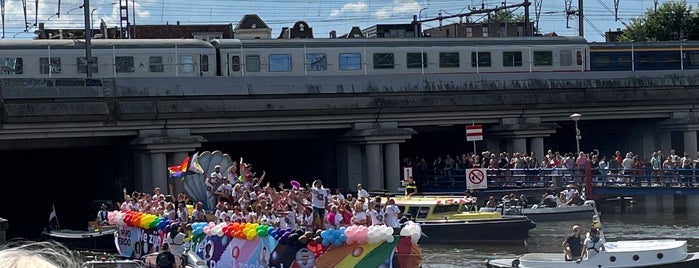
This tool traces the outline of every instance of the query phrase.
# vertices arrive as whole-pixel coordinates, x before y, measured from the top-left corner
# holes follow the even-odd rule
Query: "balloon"
[[[327,239],[323,239],[325,240],[322,240],[322,245],[326,247],[330,245],[330,243]]]
[[[389,237],[385,240],[389,243],[390,243],[394,242],[395,238],[394,236],[391,236]]]

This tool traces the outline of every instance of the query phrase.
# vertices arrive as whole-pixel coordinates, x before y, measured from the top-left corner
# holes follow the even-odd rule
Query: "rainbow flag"
[[[179,178],[183,176],[187,171],[190,160],[190,156],[187,156],[180,165],[177,165],[168,167],[168,171],[170,178]]]

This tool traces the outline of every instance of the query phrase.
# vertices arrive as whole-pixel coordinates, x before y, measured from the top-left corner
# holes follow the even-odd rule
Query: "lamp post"
[[[578,122],[582,116],[582,115],[578,113],[573,113],[575,114],[571,114],[570,117],[575,123],[575,132],[576,146],[576,150],[577,148],[576,154],[580,152],[580,145],[581,133],[578,127]]]
[[[84,9],[85,31],[85,47],[86,65],[85,63],[86,69],[86,74],[87,78],[92,78],[91,64],[93,64],[92,60],[91,49],[91,37],[92,33],[91,28],[91,24],[89,0],[85,0],[83,5]]]

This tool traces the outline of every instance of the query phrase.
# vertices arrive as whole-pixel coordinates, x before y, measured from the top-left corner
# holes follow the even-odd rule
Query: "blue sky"
[[[236,24],[244,14],[257,14],[273,29],[272,36],[277,37],[282,27],[291,27],[295,21],[306,20],[313,29],[315,38],[325,38],[331,30],[336,30],[339,35],[346,33],[354,26],[365,28],[375,24],[409,23],[414,15],[419,14],[421,19],[435,18],[440,12],[445,16],[466,13],[471,8],[480,8],[483,3],[486,8],[493,8],[505,2],[509,5],[525,1],[496,0],[349,0],[133,0],[129,0],[129,15],[133,23],[134,5],[136,12],[135,25],[174,24],[178,21],[182,24]],[[29,26],[25,28],[25,14],[21,0],[5,0],[4,39],[29,39],[34,38],[35,22],[44,22],[47,28],[83,28],[84,22],[83,9],[78,7],[83,4],[83,0],[26,0],[26,20]],[[603,41],[604,32],[610,29],[624,28],[623,23],[642,15],[654,6],[654,0],[619,0],[618,22],[614,18],[614,0],[584,0],[584,9],[585,19],[584,30],[586,39],[590,41]],[[566,24],[564,0],[543,0],[539,22],[539,27],[543,33],[554,32],[560,35],[578,35],[577,18],[573,17]],[[119,0],[89,0],[93,27],[99,26],[100,19],[104,19],[110,28],[119,25]],[[424,23],[423,29],[439,26],[438,21]],[[530,8],[531,20],[535,20],[534,5],[535,0],[530,0],[532,4]],[[458,18],[442,21],[443,25],[458,22]],[[688,4],[695,8],[698,1],[689,0]],[[571,0],[573,8],[577,8],[578,0]],[[525,9],[519,8],[513,12],[523,14]],[[472,20],[479,20],[481,15],[473,15]],[[673,0],[659,0],[660,4]],[[56,16],[60,4],[60,17]],[[34,6],[38,2],[38,11]]]

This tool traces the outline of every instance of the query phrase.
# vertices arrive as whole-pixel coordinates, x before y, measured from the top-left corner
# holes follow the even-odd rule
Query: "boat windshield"
[[[460,211],[460,205],[458,204],[452,204],[448,205],[439,205],[435,206],[433,213],[435,214],[448,213],[456,213]]]

